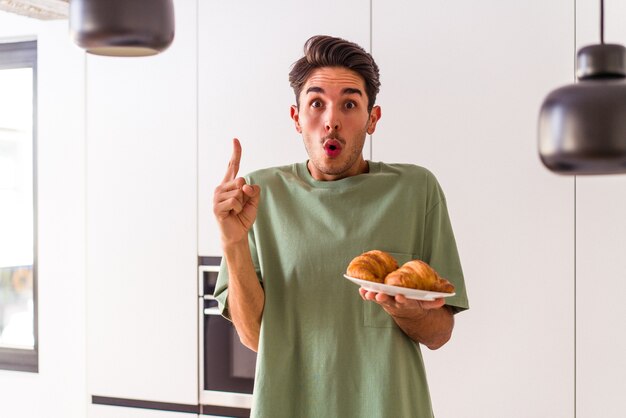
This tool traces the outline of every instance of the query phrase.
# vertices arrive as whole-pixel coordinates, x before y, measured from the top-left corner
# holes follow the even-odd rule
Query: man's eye
[[[322,105],[321,101],[317,100],[315,100],[311,103],[311,107],[316,108],[318,108],[322,106]]]
[[[350,101],[348,103],[347,101],[345,105],[346,109],[353,109],[357,106],[356,105],[354,102]]]

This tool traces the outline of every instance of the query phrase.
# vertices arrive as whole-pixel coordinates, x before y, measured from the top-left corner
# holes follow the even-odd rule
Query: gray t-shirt
[[[269,418],[432,417],[431,403],[419,344],[410,340],[378,304],[360,299],[357,286],[343,277],[348,264],[355,256],[372,249],[387,251],[401,264],[412,259],[422,259],[456,286],[456,295],[445,300],[457,312],[468,308],[464,280],[443,193],[433,174],[423,168],[412,165],[369,162],[369,172],[337,181],[315,181],[303,163],[257,171],[248,176],[247,181],[261,186],[261,200],[257,217],[249,237],[253,262],[265,292],[265,300],[259,345],[252,416]],[[222,264],[215,292],[224,316],[229,317],[227,302],[228,271]]]

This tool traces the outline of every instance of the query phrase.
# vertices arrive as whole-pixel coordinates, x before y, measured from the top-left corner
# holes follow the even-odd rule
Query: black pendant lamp
[[[110,56],[146,56],[158,54],[168,48],[174,37],[175,29],[173,0],[70,0],[69,15],[70,34],[76,44],[91,54]]]
[[[600,26],[601,43],[583,47],[577,52],[577,73],[578,83],[556,89],[547,96],[542,105],[539,117],[539,154],[544,165],[553,172],[564,174],[615,174],[626,173],[626,47],[615,44],[604,44],[604,2],[601,0]]]

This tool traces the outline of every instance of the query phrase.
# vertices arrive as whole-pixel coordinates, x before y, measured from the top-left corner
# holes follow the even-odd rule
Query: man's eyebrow
[[[345,88],[342,90],[342,94],[346,95],[353,94],[357,94],[361,96],[363,95],[362,91],[360,89],[356,88]],[[309,87],[306,91],[306,94],[311,93],[320,93],[324,94],[325,93],[324,89],[320,87],[312,86],[313,87]]]
[[[357,94],[361,96],[363,95],[360,89],[354,88],[346,88],[341,92],[344,94]]]
[[[324,91],[321,87],[317,87],[314,86],[310,87],[306,90],[306,94],[314,92],[317,93],[324,93]]]

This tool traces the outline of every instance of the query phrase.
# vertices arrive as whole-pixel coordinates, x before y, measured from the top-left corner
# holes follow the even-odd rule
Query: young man
[[[432,410],[419,344],[435,349],[446,343],[452,334],[454,313],[469,308],[461,268],[443,194],[434,176],[426,169],[411,165],[365,161],[362,155],[366,135],[374,132],[382,110],[374,104],[379,87],[378,68],[371,56],[355,43],[326,36],[315,36],[305,43],[305,55],[295,63],[289,77],[298,103],[291,108],[291,116],[309,155],[308,162],[257,171],[244,178],[237,177],[242,148],[237,139],[225,178],[214,193],[214,212],[220,227],[224,259],[215,292],[224,316],[232,320],[244,345],[258,352],[258,358],[252,415],[256,417],[432,417]],[[420,301],[361,290],[341,276],[352,258],[371,249],[387,250],[401,264],[412,259],[423,259],[457,287],[454,298]]]

